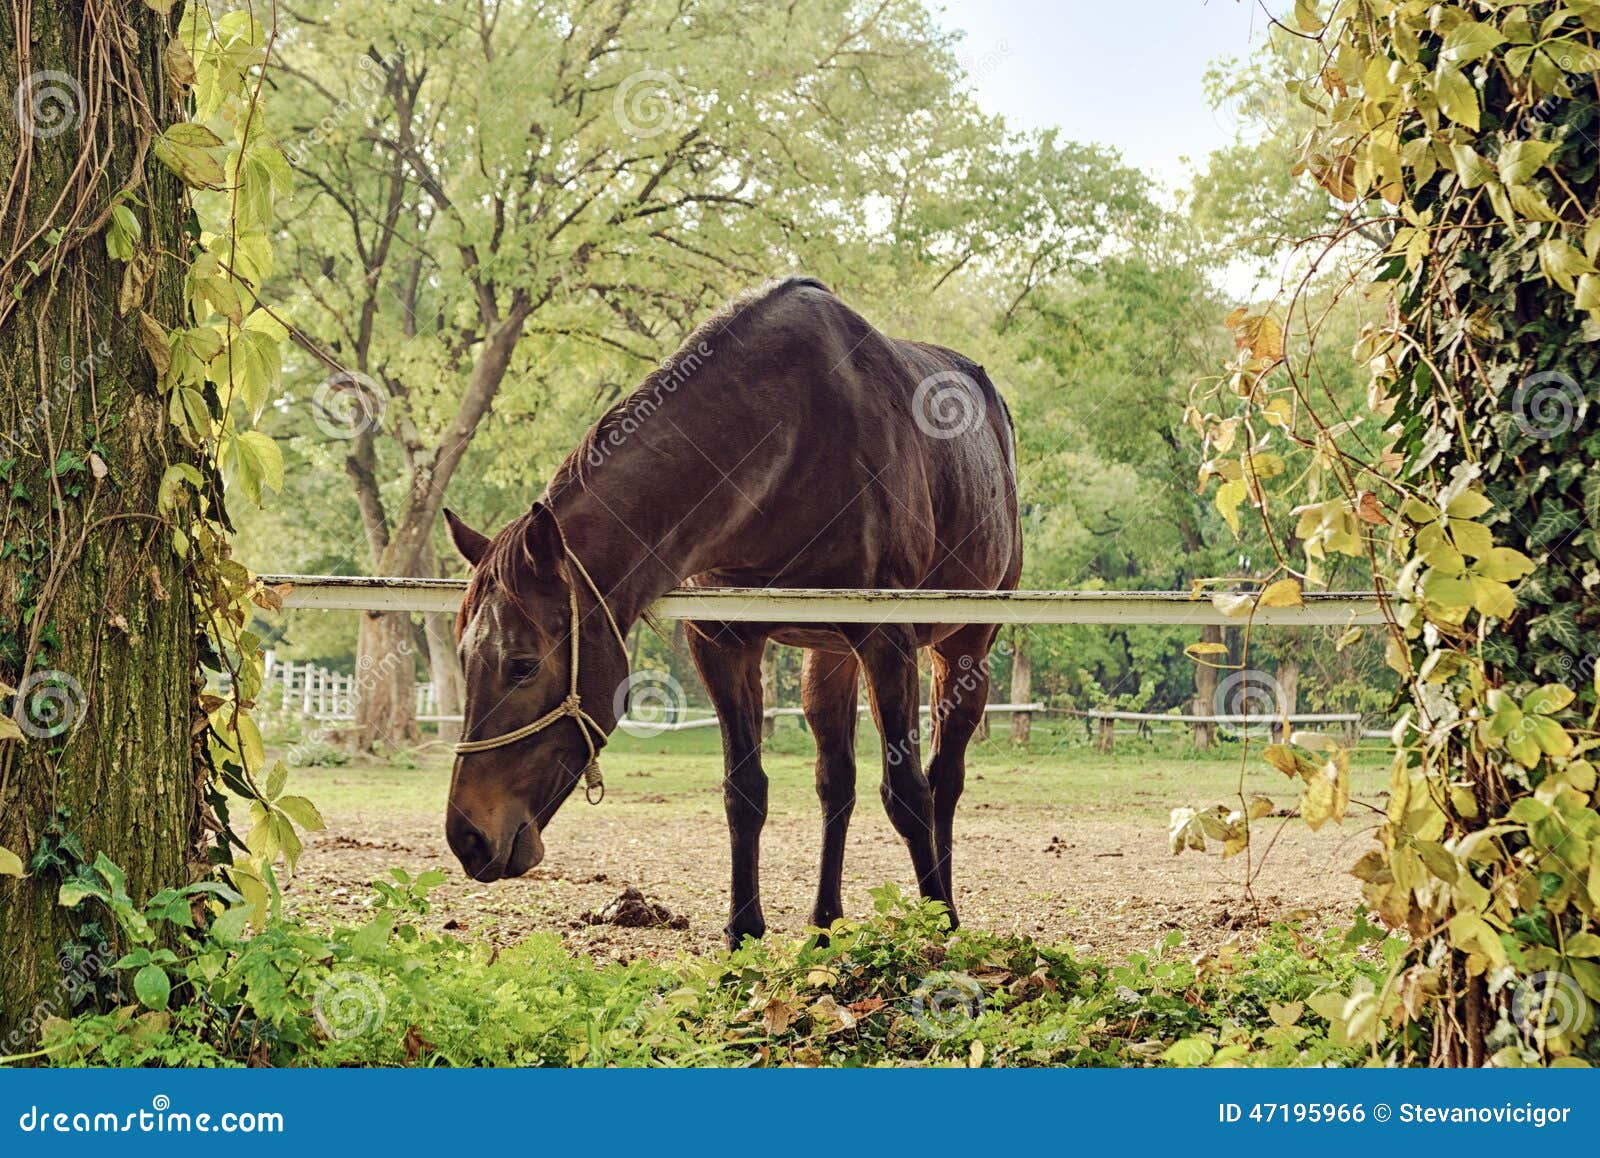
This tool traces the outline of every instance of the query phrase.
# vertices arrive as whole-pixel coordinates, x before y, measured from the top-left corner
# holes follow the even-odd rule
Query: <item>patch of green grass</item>
[[[1079,725],[1036,726],[1032,743],[1014,749],[997,724],[993,739],[975,739],[969,751],[967,788],[962,803],[1026,808],[1087,810],[1105,819],[1164,823],[1171,808],[1237,800],[1243,772],[1243,791],[1264,793],[1286,808],[1295,805],[1299,790],[1260,758],[1264,744],[1225,743],[1209,753],[1195,750],[1186,741],[1119,736],[1116,750],[1108,755],[1093,750]],[[617,732],[602,755],[609,806],[628,809],[642,796],[651,796],[652,816],[692,814],[719,800],[722,761],[719,731],[709,728],[640,737]],[[452,758],[442,746],[432,745],[408,753],[403,766],[361,758],[342,766],[298,768],[292,773],[297,792],[310,796],[326,811],[349,812],[381,807],[398,812],[443,813]],[[812,808],[815,752],[811,735],[786,718],[763,747],[774,808]],[[1371,801],[1387,786],[1387,755],[1376,746],[1358,754],[1352,764],[1352,796]],[[876,786],[881,770],[880,742],[870,723],[864,722],[858,737],[858,773],[862,787]]]

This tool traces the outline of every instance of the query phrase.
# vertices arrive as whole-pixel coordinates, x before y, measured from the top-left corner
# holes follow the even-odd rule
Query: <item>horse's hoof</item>
[[[729,950],[738,950],[746,938],[760,939],[764,937],[766,928],[763,920],[752,923],[743,923],[736,925],[731,924],[725,928],[725,941]]]

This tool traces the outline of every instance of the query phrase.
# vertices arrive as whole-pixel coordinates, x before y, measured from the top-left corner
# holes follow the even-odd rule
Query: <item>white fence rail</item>
[[[1348,626],[1382,624],[1385,614],[1381,596],[1370,592],[1306,593],[1300,606],[1256,608],[1250,616],[1224,613],[1210,598],[1185,592],[1015,591],[758,588],[677,588],[663,596],[649,609],[657,618],[733,622],[836,623],[947,623],[1220,626]],[[282,589],[285,609],[403,612],[454,612],[466,588],[466,580],[302,575],[263,575],[263,582]],[[333,720],[353,718],[355,678],[308,665],[284,663],[275,677],[282,681],[285,705],[317,718]],[[431,683],[417,685],[417,716],[424,721],[460,720],[460,716],[440,716]],[[1091,712],[1093,718],[1178,723],[1203,722],[1200,716]],[[650,726],[658,730],[684,730],[715,725],[710,716]],[[1043,704],[994,704],[985,709],[991,713],[1029,713],[1045,711]],[[1352,722],[1354,716],[1295,716],[1295,722]],[[1206,722],[1263,724],[1268,720],[1211,717]],[[768,717],[801,714],[799,708],[769,708]]]
[[[1209,599],[1184,592],[1015,591],[752,588],[677,588],[663,596],[650,609],[659,618],[735,622],[835,623],[914,623],[1243,625],[1248,617],[1226,614]],[[283,606],[294,609],[442,612],[456,611],[466,586],[465,580],[295,575],[262,575],[264,583],[290,586]],[[1257,608],[1249,622],[1257,626],[1358,625],[1384,622],[1380,597],[1373,592],[1307,593],[1301,606]]]

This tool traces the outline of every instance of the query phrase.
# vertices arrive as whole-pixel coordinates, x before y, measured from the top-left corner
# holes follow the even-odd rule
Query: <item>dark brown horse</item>
[[[453,541],[475,569],[457,624],[466,680],[465,741],[452,778],[446,832],[465,871],[483,881],[520,875],[543,858],[543,831],[621,715],[628,659],[617,638],[673,586],[1011,589],[1022,565],[1009,411],[981,367],[947,348],[885,337],[816,281],[792,278],[742,297],[698,329],[675,355],[590,430],[531,510],[490,539],[447,514]],[[862,670],[883,746],[881,795],[891,821],[908,846],[922,895],[951,903],[952,818],[963,787],[965,752],[986,704],[993,625],[694,623],[687,632],[691,653],[720,720],[725,754],[724,796],[733,852],[729,943],[765,932],[758,882],[759,841],[767,810],[767,779],[761,767],[761,656],[768,640],[805,648],[801,701],[817,742],[816,782],[823,818],[821,869],[812,922],[825,928],[841,915],[842,857],[855,795],[858,674]],[[932,752],[925,775],[920,758],[918,648],[932,648]]]

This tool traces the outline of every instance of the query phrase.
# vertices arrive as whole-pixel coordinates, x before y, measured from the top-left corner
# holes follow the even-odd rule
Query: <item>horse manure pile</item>
[[[687,930],[689,922],[687,916],[675,914],[663,904],[649,901],[640,890],[628,885],[622,894],[598,910],[583,912],[578,919],[585,925],[599,925],[604,924],[628,928],[641,928],[656,927]]]

